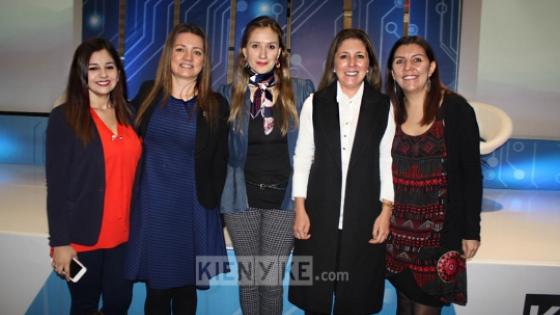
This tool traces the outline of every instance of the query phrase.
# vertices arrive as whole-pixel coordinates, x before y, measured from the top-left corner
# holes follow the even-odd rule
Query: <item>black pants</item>
[[[145,304],[145,315],[167,315],[171,314],[178,315],[192,315],[196,314],[197,300],[197,294],[196,287],[192,285],[166,289],[155,289],[147,287],[147,294]]]
[[[132,282],[124,278],[124,259],[126,248],[126,244],[111,249],[95,250],[95,251],[79,253],[78,258],[87,269],[83,277],[76,283],[68,282],[72,301],[71,304],[71,315],[91,315],[98,311],[99,300],[102,298],[102,312],[106,315],[114,315],[127,314],[132,298]]]
[[[341,254],[340,256],[340,254],[341,250],[340,250],[342,238],[342,230],[338,230],[337,236],[337,240],[336,257],[335,270],[333,271],[337,272],[339,271]],[[331,313],[326,313],[311,311],[305,310],[305,315],[328,315]],[[335,280],[334,285],[333,292],[336,297],[337,284],[339,283]],[[331,305],[331,309],[333,306],[335,305]]]

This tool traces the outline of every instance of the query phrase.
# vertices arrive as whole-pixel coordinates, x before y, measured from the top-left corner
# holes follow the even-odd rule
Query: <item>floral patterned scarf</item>
[[[254,92],[250,110],[251,117],[254,119],[260,114],[263,118],[263,124],[264,132],[267,136],[271,133],[274,127],[274,120],[272,107],[274,106],[273,99],[272,88],[275,84],[274,70],[263,74],[257,74],[250,72],[249,84],[258,87]]]

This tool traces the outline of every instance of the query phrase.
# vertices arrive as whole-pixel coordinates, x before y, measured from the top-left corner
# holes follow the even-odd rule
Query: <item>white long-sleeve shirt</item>
[[[343,225],[344,203],[345,198],[347,174],[362,101],[364,82],[354,96],[349,97],[343,93],[337,82],[337,99],[339,112],[342,178],[340,211],[338,228],[341,230]],[[294,158],[294,170],[292,188],[292,198],[300,197],[306,198],[307,192],[307,187],[310,169],[314,159],[315,148],[313,124],[313,93],[305,101],[300,116],[300,123]],[[389,113],[388,122],[385,132],[380,143],[380,177],[381,183],[380,196],[380,200],[393,201],[394,197],[394,193],[391,168],[392,162],[391,151],[392,143],[395,132],[395,125],[393,117],[393,108],[391,104]]]

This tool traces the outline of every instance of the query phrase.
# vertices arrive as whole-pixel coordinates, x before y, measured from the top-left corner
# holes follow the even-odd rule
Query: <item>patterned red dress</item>
[[[414,137],[406,134],[398,126],[392,148],[393,164],[392,169],[395,192],[394,207],[391,220],[391,232],[387,242],[386,265],[389,279],[398,290],[404,293],[413,301],[428,305],[438,306],[449,303],[466,304],[466,287],[465,262],[457,251],[448,251],[441,247],[440,240],[445,218],[447,193],[447,178],[444,168],[444,162],[447,155],[444,136],[444,125],[442,120],[436,120],[425,133]]]

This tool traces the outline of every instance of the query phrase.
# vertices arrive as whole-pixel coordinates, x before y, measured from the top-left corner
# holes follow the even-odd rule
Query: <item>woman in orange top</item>
[[[70,281],[70,262],[76,257],[88,270],[78,282],[67,281],[72,299],[71,314],[92,314],[98,312],[99,298],[103,297],[103,313],[107,315],[114,314],[126,314],[132,298],[132,283],[123,277],[123,261],[129,230],[129,214],[131,194],[136,168],[141,152],[141,143],[129,122],[130,116],[126,101],[126,91],[124,69],[117,53],[107,40],[94,38],[83,42],[75,52],[70,71],[65,104],[52,110],[47,129],[46,154],[47,208],[53,269],[60,275]]]

